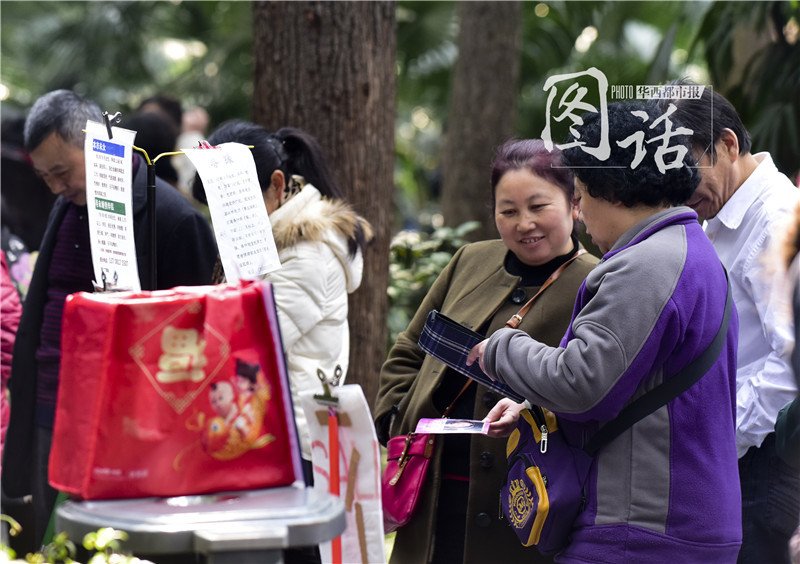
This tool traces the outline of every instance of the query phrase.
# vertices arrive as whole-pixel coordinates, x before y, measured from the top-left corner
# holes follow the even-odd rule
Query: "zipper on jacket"
[[[540,426],[541,437],[540,446],[540,452],[543,454],[547,452],[548,442],[548,429],[545,423]]]

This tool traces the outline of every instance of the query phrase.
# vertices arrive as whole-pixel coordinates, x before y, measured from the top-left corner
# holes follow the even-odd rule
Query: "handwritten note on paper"
[[[87,121],[84,152],[85,156],[87,204],[92,259],[96,286],[105,290],[141,290],[134,240],[132,198],[132,148],[136,132],[116,127],[112,128],[112,139],[109,139],[106,127],[99,123]]]
[[[258,180],[254,161],[250,149],[240,143],[226,143],[210,149],[189,149],[184,151],[196,168],[204,186],[223,268],[228,282],[236,282],[241,279],[254,279],[281,267],[263,197]]]

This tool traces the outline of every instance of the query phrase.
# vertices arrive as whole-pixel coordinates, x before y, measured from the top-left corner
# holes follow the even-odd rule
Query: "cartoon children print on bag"
[[[238,396],[237,401],[240,415],[235,419],[235,428],[243,437],[245,441],[253,442],[258,441],[262,426],[266,403],[269,399],[269,391],[264,380],[262,372],[257,364],[249,364],[237,358],[236,365],[236,384]],[[261,382],[257,381],[260,374]]]
[[[264,432],[263,425],[266,408],[271,396],[270,388],[259,365],[236,358],[236,372],[233,379],[220,379],[210,384],[208,390],[208,399],[211,413],[203,412],[196,413],[186,422],[187,428],[200,432],[200,443],[207,454],[218,460],[229,460],[237,458],[251,450],[261,448],[276,440],[274,435]]]

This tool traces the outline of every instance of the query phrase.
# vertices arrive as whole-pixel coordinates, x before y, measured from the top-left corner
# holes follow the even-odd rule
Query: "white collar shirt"
[[[737,371],[736,437],[738,456],[742,457],[750,447],[758,447],[773,429],[779,410],[797,396],[797,386],[788,358],[794,342],[790,317],[785,316],[790,298],[785,282],[785,272],[779,266],[773,245],[782,243],[786,228],[800,200],[800,192],[785,175],[778,171],[768,153],[753,155],[759,163],[755,170],[735,192],[714,218],[705,223],[705,231],[729,273],[733,295],[739,318],[739,333]]]

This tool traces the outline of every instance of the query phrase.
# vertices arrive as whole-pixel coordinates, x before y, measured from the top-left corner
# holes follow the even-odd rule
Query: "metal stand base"
[[[102,527],[112,527],[130,534],[124,548],[136,555],[203,555],[207,564],[279,563],[283,561],[282,552],[287,548],[316,545],[340,535],[347,527],[343,501],[327,493],[298,485],[293,487],[192,496],[102,501],[68,501],[58,508],[56,518],[57,531],[66,531],[77,544],[88,533]]]

